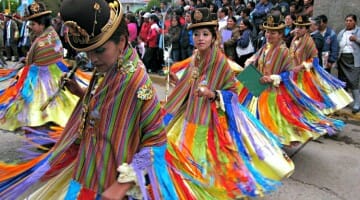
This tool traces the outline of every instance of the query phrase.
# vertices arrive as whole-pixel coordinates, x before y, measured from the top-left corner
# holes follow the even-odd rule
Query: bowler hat
[[[267,16],[266,20],[263,24],[263,28],[269,30],[280,30],[285,28],[285,25],[283,20],[282,19],[281,15],[271,15]]]
[[[25,17],[26,20],[30,20],[35,18],[50,14],[53,11],[47,10],[46,11],[46,7],[44,3],[40,2],[37,2],[35,1],[27,7],[28,15],[26,16]]]
[[[311,23],[308,16],[306,15],[301,15],[297,16],[296,20],[293,22],[295,26],[310,26],[311,24]]]
[[[66,26],[69,27],[69,31],[67,35],[70,46],[79,51],[89,51],[97,48],[104,44],[113,34],[118,27],[123,17],[123,12],[120,0],[91,0],[93,1],[85,0],[63,0],[61,5],[60,12]]]
[[[207,26],[214,26],[214,27],[218,25],[216,18],[214,20],[214,16],[211,13],[209,9],[210,8],[195,8],[195,10],[191,13],[192,23],[188,28],[188,29],[192,29]]]

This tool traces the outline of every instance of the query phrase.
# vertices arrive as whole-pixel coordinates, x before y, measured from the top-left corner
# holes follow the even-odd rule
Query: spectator
[[[149,73],[158,73],[162,68],[163,59],[161,58],[158,46],[158,40],[160,32],[160,28],[158,24],[159,20],[157,16],[152,14],[151,14],[149,19],[150,27],[149,31],[145,40],[147,47],[145,53],[144,60],[143,60],[146,67]]]
[[[313,15],[313,2],[314,4],[313,0],[304,0],[303,3],[304,3],[303,10],[299,13],[297,14],[300,15],[307,15],[308,17],[312,17]]]
[[[226,7],[223,7],[219,8],[217,15],[218,13],[218,30],[222,30],[221,29],[226,27],[228,16],[228,9]]]
[[[288,14],[287,16],[286,14],[285,20],[284,37],[285,42],[287,47],[289,48],[292,40],[294,36],[294,32],[295,26],[293,23],[295,21],[296,17],[295,15]]]
[[[357,16],[353,14],[350,14],[345,17],[345,29],[340,31],[337,37],[337,41],[339,42],[340,50],[340,56],[338,62],[337,61],[338,67],[338,71],[339,79],[346,82],[347,88],[351,90],[353,96],[354,102],[352,106],[352,113],[355,114],[360,111],[360,94],[359,90],[360,68],[360,28],[357,24]]]
[[[321,58],[322,54],[322,50],[324,45],[324,38],[319,31],[319,29],[320,21],[315,19],[310,19],[311,25],[309,29],[310,30],[310,34],[315,43],[318,53],[318,58]],[[322,67],[322,59],[319,59],[319,63]]]
[[[328,19],[326,15],[320,15],[316,18],[318,18],[320,22],[319,30],[323,36],[325,42],[322,53],[322,61],[324,69],[330,73],[331,73],[331,68],[335,65],[333,64],[337,61],[339,49],[337,38],[335,31],[329,27],[328,28],[327,22],[328,24]]]
[[[237,41],[236,46],[237,59],[236,61],[241,67],[245,67],[245,61],[249,58],[254,54],[255,50],[252,40],[252,28],[253,28],[249,20],[245,19],[240,22],[240,37]]]
[[[183,26],[180,38],[181,57],[181,60],[183,60],[189,57],[193,54],[194,46],[194,44],[192,36],[192,30],[187,28],[191,25],[191,12],[189,11],[188,10],[185,14],[185,25]]]
[[[179,16],[175,15],[174,15],[170,17],[171,21],[171,25],[169,29],[168,35],[170,39],[171,45],[172,45],[170,57],[174,63],[175,62],[180,61],[181,57],[180,43],[180,39],[182,28],[181,23],[180,25],[180,20]]]
[[[127,13],[126,16],[125,21],[126,21],[129,33],[129,41],[132,45],[132,47],[136,47],[137,43],[136,39],[138,35],[137,24],[135,16],[133,13]]]
[[[259,25],[263,23],[266,16],[270,11],[272,9],[273,5],[269,0],[260,0],[259,3],[256,4],[255,9],[251,12],[250,16],[251,14],[253,21],[256,28],[257,32],[259,32]]]
[[[13,16],[9,14],[5,14],[5,26],[4,30],[5,38],[5,44],[7,59],[7,61],[18,61],[19,57],[18,53],[17,44],[19,37],[19,33],[17,24],[13,19],[12,20]]]

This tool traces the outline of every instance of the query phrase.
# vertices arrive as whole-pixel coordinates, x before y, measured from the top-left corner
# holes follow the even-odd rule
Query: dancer
[[[298,16],[294,23],[296,27],[295,30],[295,35],[290,46],[290,55],[294,63],[294,71],[293,78],[297,86],[309,96],[310,98],[319,102],[318,107],[325,114],[329,114],[335,111],[343,108],[352,102],[352,98],[343,88],[345,87],[345,83],[339,80],[324,70],[319,64],[318,52],[315,44],[310,35],[309,30],[311,23],[306,15]]]
[[[266,39],[267,43],[251,58],[247,60],[247,64],[253,64],[262,75],[259,81],[263,84],[269,84],[268,88],[261,92],[259,96],[254,96],[254,92],[248,90],[246,85],[241,84],[241,91],[239,94],[239,101],[245,106],[269,129],[281,140],[281,143],[287,146],[292,146],[301,143],[305,143],[311,139],[315,139],[328,132],[333,133],[342,126],[342,122],[330,119],[325,116],[312,104],[306,104],[302,98],[309,98],[303,95],[301,99],[292,93],[298,94],[299,89],[290,81],[289,74],[294,68],[290,53],[283,39],[284,24],[279,16],[269,15],[263,26],[266,30]],[[294,87],[287,88],[289,85]]]
[[[185,67],[175,67],[184,71],[180,79],[172,72],[171,77],[176,86],[168,98],[169,99],[164,108],[168,114],[165,117],[168,133],[168,151],[167,160],[172,170],[171,175],[177,180],[183,180],[183,185],[176,182],[179,195],[183,199],[234,199],[249,196],[260,196],[275,189],[277,184],[276,180],[289,176],[293,170],[293,164],[281,150],[277,139],[265,128],[243,107],[237,101],[237,81],[230,67],[226,57],[216,45],[216,21],[211,20],[209,8],[196,8],[192,14],[192,23],[188,28],[192,30],[194,43],[197,50],[190,58],[177,64],[183,63]]]
[[[61,76],[69,70],[63,59],[63,50],[61,42],[55,30],[51,25],[51,20],[50,11],[46,9],[44,4],[40,2],[35,2],[28,6],[29,14],[26,19],[30,21],[31,31],[36,34],[36,38],[33,42],[26,58],[26,66],[17,73],[18,77],[10,86],[1,92],[0,97],[0,128],[6,130],[13,131],[23,126],[36,127],[43,126],[50,122],[64,127],[78,100],[78,98],[67,90],[62,90],[57,96],[44,110],[40,109],[43,104],[57,91]]]

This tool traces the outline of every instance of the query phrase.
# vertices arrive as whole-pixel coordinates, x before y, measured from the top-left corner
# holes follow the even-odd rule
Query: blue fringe
[[[174,200],[178,199],[176,191],[171,178],[168,172],[167,164],[165,158],[165,154],[167,146],[166,147],[166,144],[158,147],[151,147],[152,151],[154,154],[153,159],[154,157],[154,162],[153,167],[156,174],[158,183],[159,183],[159,187],[161,191],[162,199],[169,200]]]
[[[168,113],[168,114],[165,115],[163,119],[164,124],[167,126],[170,122],[173,117],[173,115]]]
[[[313,61],[313,66],[315,70],[321,77],[323,79],[329,84],[333,87],[337,89],[344,88],[346,85],[346,83],[340,80],[331,74],[327,72],[327,71],[323,69],[323,67],[319,65],[319,60],[318,58],[314,58]]]
[[[71,180],[65,197],[64,200],[73,200],[77,199],[79,193],[81,189],[81,184],[80,184],[77,182],[73,180]]]
[[[250,196],[254,197],[258,195],[256,192],[256,185],[257,182],[262,188],[265,193],[275,190],[281,183],[277,181],[269,179],[261,175],[258,170],[254,168],[250,161],[251,159],[246,151],[246,148],[241,137],[242,134],[237,130],[237,128],[231,102],[233,95],[233,93],[225,91],[222,91],[222,94],[224,101],[226,112],[228,119],[229,131],[237,146],[240,155],[243,159],[245,165],[252,175],[256,182],[256,183],[250,183],[252,185],[246,186],[240,184],[238,185],[244,194]]]
[[[23,87],[21,91],[21,95],[25,102],[26,103],[30,103],[33,99],[34,92],[33,91],[35,87],[36,89],[38,77],[38,66],[32,65],[30,68],[29,72],[25,81],[23,85]]]

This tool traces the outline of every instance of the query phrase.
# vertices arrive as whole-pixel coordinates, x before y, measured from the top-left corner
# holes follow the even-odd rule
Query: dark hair
[[[319,18],[321,22],[326,23],[328,22],[328,19],[326,15],[319,15],[318,18]]]
[[[228,19],[228,20],[231,19],[235,22],[235,25],[237,21],[235,17],[233,16],[229,18]]]
[[[192,33],[194,34],[195,32],[195,30],[201,29],[205,28],[208,29],[215,40],[217,39],[217,31],[215,26],[200,26],[202,27],[198,27],[194,28]]]
[[[45,28],[49,27],[51,24],[51,16],[49,15],[45,15],[38,17],[37,17],[29,20],[37,23],[40,25],[44,25]]]
[[[357,16],[354,14],[348,14],[345,18],[346,21],[346,18],[350,18],[348,17],[352,18],[356,23],[357,21]]]
[[[228,12],[228,8],[226,7],[222,7],[221,9],[221,13],[222,11],[227,17],[229,10]]]
[[[128,13],[127,12],[126,17],[129,21],[129,22],[133,23],[137,23],[135,15],[132,13]]]
[[[177,22],[177,25],[175,26],[181,26],[180,19],[181,18],[177,15],[172,15],[170,19],[172,21],[174,18]],[[171,24],[171,26],[172,26],[172,25]]]
[[[245,26],[247,26],[248,29],[253,30],[253,26],[250,21],[251,20],[245,19],[242,20],[242,21]]]
[[[242,11],[239,13],[243,12],[246,16],[250,16],[250,12],[251,12],[249,8],[245,8],[239,11]]]
[[[118,44],[120,41],[121,36],[125,36],[126,40],[126,44],[127,44],[129,35],[128,29],[124,16],[121,20],[120,24],[119,25],[115,31],[109,39],[109,41],[113,41],[116,44]]]

